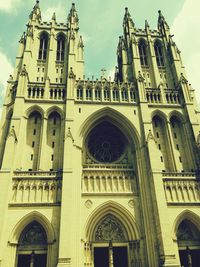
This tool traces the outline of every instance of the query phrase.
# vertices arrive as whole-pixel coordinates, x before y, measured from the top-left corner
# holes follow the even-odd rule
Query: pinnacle
[[[55,11],[52,16],[52,20],[56,20],[56,16]]]

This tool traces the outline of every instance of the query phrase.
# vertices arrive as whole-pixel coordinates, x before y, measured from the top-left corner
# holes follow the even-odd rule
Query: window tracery
[[[48,38],[46,34],[42,34],[40,38],[39,54],[38,57],[39,60],[46,60],[47,56],[48,40]]]
[[[139,41],[138,49],[139,47],[140,62],[142,66],[148,66],[147,56],[146,49],[146,45],[142,40],[140,43]]]
[[[156,59],[157,65],[159,67],[163,67],[164,65],[164,61],[162,47],[160,43],[159,42],[155,42],[154,47]]]
[[[57,42],[57,47],[56,60],[59,61],[64,61],[64,54],[65,50],[64,52],[65,48],[64,50],[65,45],[65,41],[63,36],[59,36]]]
[[[93,128],[88,138],[87,143],[88,152],[96,161],[104,163],[109,163],[114,162],[120,159],[120,157],[124,154],[125,150],[125,138],[121,132],[117,127],[113,125],[108,122],[103,122],[94,128]]]

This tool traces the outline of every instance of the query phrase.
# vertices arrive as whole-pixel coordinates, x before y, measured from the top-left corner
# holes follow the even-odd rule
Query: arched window
[[[160,166],[162,166],[163,170],[168,171],[172,171],[172,163],[170,155],[170,147],[168,135],[167,126],[166,121],[161,117],[157,115],[155,115],[152,120],[154,137],[156,141],[158,148],[158,149],[160,152],[157,151],[160,158],[159,160],[160,162]]]
[[[192,155],[189,152],[188,154],[189,147],[188,139],[186,134],[182,120],[178,117],[179,116],[174,115],[170,118],[170,125],[172,137],[172,142],[174,150],[174,156],[176,163],[177,171],[190,171],[194,168],[193,163],[190,156]]]
[[[43,33],[40,38],[40,42],[39,51],[38,59],[42,60],[46,60],[47,56],[48,42],[48,38],[47,34]]]
[[[142,66],[148,66],[147,56],[146,49],[146,43],[145,45],[144,41],[140,41],[138,46],[139,50],[140,62]]]
[[[80,86],[78,86],[77,89],[77,98],[78,100],[82,100],[83,98],[83,88]]]
[[[57,41],[57,49],[56,60],[59,61],[64,61],[65,44],[65,41],[63,36],[58,36]]]
[[[17,253],[17,267],[26,266],[28,267],[33,266],[33,267],[40,266],[46,267],[47,261],[47,237],[46,233],[44,229],[38,222],[34,221],[27,226],[26,226],[21,235],[19,239]]]
[[[101,100],[101,91],[99,87],[96,87],[95,90],[95,100]]]
[[[113,101],[118,101],[119,99],[119,92],[117,88],[115,87],[113,90]]]
[[[105,87],[104,90],[104,99],[105,101],[109,101],[110,99],[110,92],[108,87]]]
[[[121,93],[122,101],[127,101],[128,100],[128,96],[126,88],[122,88]]]
[[[164,66],[164,61],[162,47],[160,43],[161,42],[155,42],[154,46],[155,54],[156,58],[157,66],[160,67]]]
[[[40,113],[37,111],[33,111],[29,116],[27,124],[27,128],[26,143],[27,144],[26,149],[25,157],[24,162],[24,169],[27,169],[31,171],[33,170],[34,171],[38,169],[39,163],[39,156],[40,150],[41,136],[42,118]]]
[[[88,86],[87,88],[86,86],[86,100],[91,100],[92,98],[92,88]]]
[[[47,151],[46,158],[46,169],[51,170],[58,170],[61,166],[60,167],[61,150],[60,143],[61,137],[60,139],[61,131],[61,118],[59,114],[55,111],[51,113],[48,118],[47,129],[47,142],[46,153]]]

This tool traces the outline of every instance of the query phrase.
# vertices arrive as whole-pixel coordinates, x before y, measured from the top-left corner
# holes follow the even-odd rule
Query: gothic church
[[[26,31],[20,39],[14,72],[9,78],[0,127],[0,260],[0,267],[178,267],[199,267],[200,257],[200,117],[195,100],[194,91],[187,80],[180,52],[172,38],[168,24],[159,10],[158,30],[151,30],[146,20],[145,29],[137,29],[126,7],[123,21],[123,35],[119,39],[117,50],[117,64],[114,81],[103,76],[98,79],[84,79],[84,44],[79,31],[79,21],[77,11],[73,3],[66,23],[58,23],[54,13],[50,22],[43,22],[38,0],[29,17]]]

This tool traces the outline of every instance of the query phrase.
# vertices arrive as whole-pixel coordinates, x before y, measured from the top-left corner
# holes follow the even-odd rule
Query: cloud
[[[52,16],[55,11],[56,15],[56,20],[60,22],[66,21],[67,17],[66,19],[66,11],[61,4],[60,2],[57,6],[53,6],[49,7],[44,11],[42,13],[42,19],[43,21],[47,21],[51,20]]]
[[[0,11],[9,12],[14,11],[12,10],[17,7],[21,0],[0,0]]]
[[[0,51],[0,58],[1,66],[4,66],[1,68],[0,75],[0,119],[1,117],[2,108],[1,107],[3,103],[3,97],[4,99],[7,83],[7,82],[9,75],[13,73],[13,67],[11,63],[8,59],[6,55],[2,52],[1,53],[1,48]]]
[[[171,33],[175,34],[174,39],[182,53],[182,57],[183,63],[186,68],[186,72],[188,76],[188,79],[192,86],[196,91],[197,98],[200,99],[199,71],[198,67],[200,60],[200,49],[199,51],[200,43],[200,35],[198,34],[198,30],[200,27],[200,19],[199,14],[200,4],[199,0],[186,0],[182,8],[179,13],[174,20],[171,29]]]

